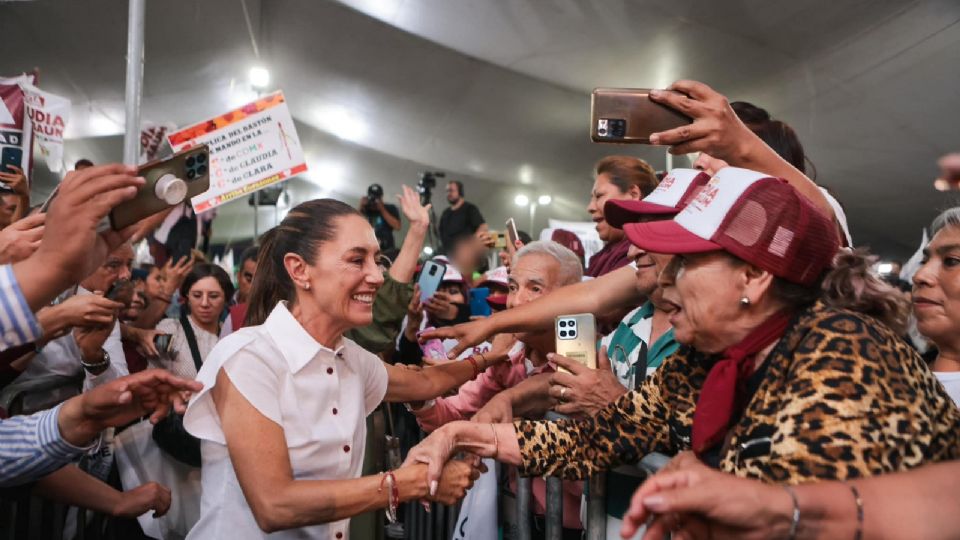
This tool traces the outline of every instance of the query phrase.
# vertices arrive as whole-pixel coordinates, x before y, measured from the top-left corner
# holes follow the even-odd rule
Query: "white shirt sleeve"
[[[217,376],[221,368],[225,370],[232,383],[250,404],[270,420],[282,426],[280,399],[282,390],[280,377],[268,359],[261,358],[245,347],[256,338],[253,333],[234,333],[217,344],[203,364],[197,378],[205,387],[192,398],[184,418],[184,425],[188,432],[196,437],[222,444],[226,444],[219,417],[214,404],[211,392],[216,383]]]
[[[365,408],[365,414],[368,415],[374,411],[384,399],[387,390],[389,379],[386,368],[382,361],[378,357],[367,351],[361,350],[360,355],[362,362],[365,394],[364,398]]]

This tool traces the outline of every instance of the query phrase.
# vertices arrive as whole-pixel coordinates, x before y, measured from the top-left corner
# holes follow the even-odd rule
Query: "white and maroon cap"
[[[461,273],[451,264],[446,264],[442,282],[453,282],[464,283],[465,281]]]
[[[482,287],[488,284],[497,284],[503,286],[509,286],[508,271],[507,266],[499,266],[488,271],[484,274],[477,286]]]
[[[623,229],[632,243],[650,252],[669,254],[697,253],[722,250],[788,281],[804,285],[813,284],[830,265],[840,245],[837,230],[831,217],[827,216],[784,180],[745,169],[728,167],[721,170],[673,220],[626,224]]]
[[[623,228],[624,224],[638,221],[645,216],[658,216],[669,217],[675,215],[694,199],[699,190],[709,182],[710,176],[701,170],[677,168],[668,173],[654,190],[647,196],[641,200],[608,200],[604,207],[604,218],[612,227]]]

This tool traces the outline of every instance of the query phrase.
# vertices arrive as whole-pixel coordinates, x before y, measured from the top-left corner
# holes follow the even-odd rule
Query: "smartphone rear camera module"
[[[605,118],[598,120],[598,136],[613,139],[623,139],[626,135],[626,119],[611,119]]]

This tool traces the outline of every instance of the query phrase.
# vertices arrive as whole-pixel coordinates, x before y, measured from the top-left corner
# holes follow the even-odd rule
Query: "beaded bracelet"
[[[854,538],[856,540],[862,540],[864,521],[864,516],[863,501],[857,488],[851,484],[847,484],[853,494],[855,503],[857,508],[857,527]]]
[[[797,497],[792,487],[785,485],[783,487],[790,496],[792,500],[793,506],[792,516],[790,528],[787,539],[791,540],[795,540],[800,522],[800,509]]]
[[[476,379],[479,375],[481,371],[477,363],[476,359],[474,359],[472,355],[466,358],[471,364],[473,368],[474,373],[472,379]]]
[[[399,490],[394,475],[392,471],[388,471],[383,474],[378,490],[378,494],[382,492],[385,481],[388,487],[388,505],[385,511],[387,520],[391,523],[397,522],[397,514],[399,503]]]

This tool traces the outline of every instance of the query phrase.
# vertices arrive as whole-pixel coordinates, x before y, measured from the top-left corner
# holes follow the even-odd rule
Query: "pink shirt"
[[[439,398],[431,405],[412,411],[422,429],[426,432],[430,432],[451,421],[468,420],[494,396],[503,390],[515,386],[528,377],[542,373],[551,373],[555,371],[553,364],[547,363],[529,370],[524,348],[520,346],[511,350],[510,360],[499,363],[487,369],[475,379],[462,385],[455,396]],[[563,526],[572,529],[582,529],[580,518],[580,500],[582,492],[582,481],[564,481],[563,485],[564,495]],[[534,503],[534,512],[539,515],[545,515],[545,480],[541,478],[534,478],[532,484]],[[511,487],[515,489],[515,475],[511,476]]]

